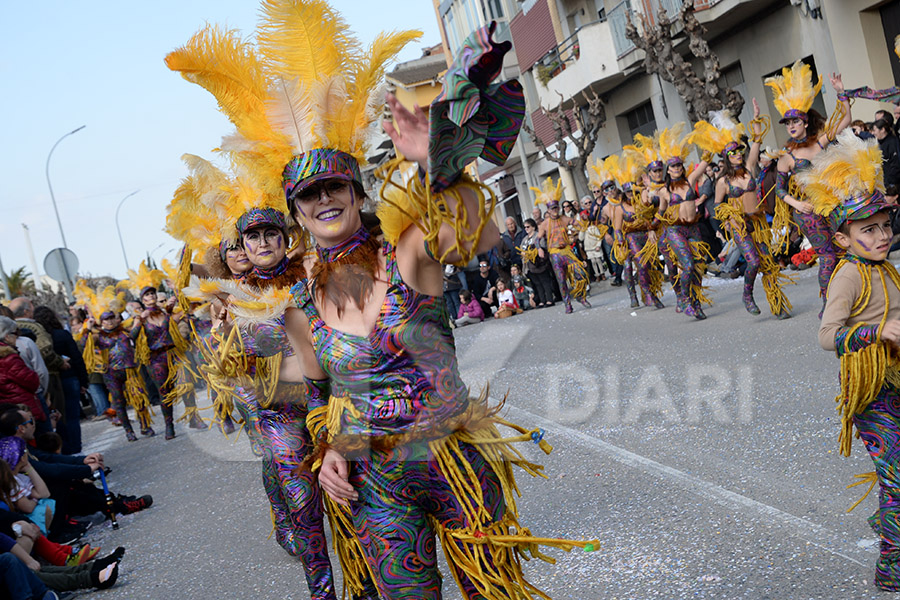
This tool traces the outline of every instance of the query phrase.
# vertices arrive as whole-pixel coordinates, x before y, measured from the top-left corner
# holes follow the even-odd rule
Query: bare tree
[[[542,111],[550,121],[554,131],[555,151],[551,152],[537,134],[526,125],[522,127],[531,137],[545,158],[560,165],[570,172],[575,183],[577,197],[581,197],[589,193],[588,180],[586,168],[600,131],[606,120],[605,106],[595,91],[591,90],[591,96],[585,91],[582,95],[586,103],[583,107],[574,106],[571,118],[564,109],[564,98],[560,94],[560,103],[556,108],[551,110],[541,107]],[[569,144],[574,146],[577,152],[576,156],[570,159],[565,158]],[[580,131],[580,136],[573,135]]]
[[[637,30],[629,13],[625,35],[639,48],[645,52],[644,67],[647,72],[656,74],[673,85],[686,106],[689,117],[693,122],[706,118],[710,111],[728,108],[735,115],[739,115],[744,105],[744,98],[733,89],[720,87],[721,71],[718,57],[711,50],[704,37],[706,30],[697,20],[694,14],[693,0],[685,0],[677,19],[671,21],[661,3],[655,25],[651,25],[641,14],[642,33]],[[685,60],[675,48],[675,37],[679,23],[689,42],[688,46],[691,54],[702,61],[703,77],[698,76],[691,63]]]

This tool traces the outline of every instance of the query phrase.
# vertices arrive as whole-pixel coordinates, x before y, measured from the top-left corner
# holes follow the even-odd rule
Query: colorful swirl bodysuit
[[[696,222],[685,222],[679,218],[680,204],[687,202],[694,202],[696,194],[688,184],[687,191],[683,197],[670,189],[670,198],[666,215],[660,215],[665,224],[664,237],[668,250],[664,255],[672,255],[666,266],[671,269],[671,263],[677,263],[678,269],[677,283],[674,287],[681,307],[689,316],[702,317],[700,303],[702,296],[702,275],[705,270],[699,232]]]
[[[106,359],[106,366],[103,376],[104,382],[110,394],[113,407],[126,433],[133,433],[132,425],[126,410],[127,398],[127,388],[130,378],[132,382],[143,382],[136,370],[138,365],[135,359],[132,336],[125,332],[120,327],[111,332],[103,331],[97,335],[96,347],[105,353]],[[145,407],[135,406],[142,430],[150,426],[147,412]],[[141,387],[140,391],[147,403],[145,393]]]
[[[624,201],[621,206],[623,217],[622,230],[629,254],[631,258],[626,260],[626,270],[633,258],[637,272],[637,278],[642,294],[645,305],[661,308],[662,304],[658,297],[660,292],[661,282],[654,282],[653,274],[658,272],[653,266],[657,259],[654,255],[650,261],[642,259],[642,252],[648,242],[648,237],[651,223],[634,212],[625,208]]]
[[[572,307],[572,295],[583,304],[587,305],[588,275],[585,265],[578,259],[572,250],[572,244],[565,228],[561,222],[561,218],[554,219],[547,216],[547,244],[549,251],[551,265],[558,282],[563,301],[566,306],[566,311],[571,313]],[[571,294],[569,282],[570,278],[572,285]]]
[[[824,217],[813,212],[807,214],[794,210],[794,219],[803,234],[816,252],[819,262],[819,269],[818,276],[820,288],[820,296],[825,300],[827,292],[827,286],[838,263],[840,251],[833,241],[833,234]],[[802,191],[794,182],[793,174],[811,167],[811,160],[798,157],[787,151],[794,160],[794,168],[793,173],[778,172],[776,186],[776,193],[778,198],[783,201],[784,197],[793,191],[791,195],[802,202]]]
[[[340,430],[333,443],[351,462],[349,482],[358,490],[359,500],[352,503],[352,522],[381,595],[386,598],[440,598],[441,579],[437,566],[434,531],[453,531],[471,527],[490,527],[505,517],[507,509],[499,479],[474,445],[460,441],[452,445],[459,450],[455,457],[480,481],[483,511],[473,517],[463,508],[472,498],[460,502],[442,462],[436,460],[429,442],[448,435],[450,424],[469,408],[468,390],[459,375],[453,339],[443,298],[424,295],[406,285],[399,274],[392,245],[383,243],[389,287],[373,331],[367,336],[352,335],[327,326],[314,306],[315,284],[294,286],[293,295],[309,319],[316,356],[331,382],[331,404],[341,400]],[[466,573],[451,564],[467,598],[482,597]],[[339,445],[341,439],[364,441],[352,452]],[[309,404],[311,412],[328,402],[327,396]],[[486,561],[491,562],[490,547],[485,547]],[[456,543],[461,551],[467,547],[464,542]]]
[[[147,345],[150,351],[150,358],[147,368],[151,379],[159,391],[161,401],[161,407],[167,431],[173,430],[173,405],[176,399],[172,397],[175,387],[176,373],[170,373],[170,366],[174,366],[175,362],[174,352],[175,344],[169,331],[170,323],[170,315],[164,310],[157,308],[153,310],[154,316],[163,315],[163,321],[161,325],[152,324],[149,319],[142,321],[142,326],[146,335]]]

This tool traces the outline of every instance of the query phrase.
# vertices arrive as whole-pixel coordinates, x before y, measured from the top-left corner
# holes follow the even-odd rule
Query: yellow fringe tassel
[[[584,264],[574,253],[569,246],[562,248],[554,248],[550,250],[550,254],[556,254],[565,256],[569,258],[570,262],[567,268],[566,276],[571,295],[577,300],[582,301],[587,298],[589,281],[588,273]]]
[[[153,423],[152,416],[152,410],[149,398],[144,387],[144,382],[137,367],[126,369],[126,379],[124,391],[126,401],[134,409],[140,424],[141,429],[146,429]]]
[[[283,355],[280,353],[270,356],[264,357],[256,357],[256,370],[255,381],[261,392],[259,400],[260,404],[263,408],[269,408],[274,400],[280,376],[281,364]]]
[[[845,353],[840,358],[840,372],[841,390],[836,399],[838,410],[841,414],[842,425],[839,441],[841,454],[849,457],[853,434],[853,416],[862,412],[878,395],[886,379],[890,382],[900,381],[899,364],[897,353],[893,346],[879,340],[875,343],[855,352],[849,352],[844,348]],[[851,308],[851,317],[858,316],[870,302],[872,285],[871,270],[878,269],[885,301],[885,309],[878,329],[879,337],[887,319],[889,306],[887,288],[887,278],[900,289],[900,275],[889,262],[878,265],[866,265],[841,259],[834,273],[846,266],[854,263],[862,280],[862,293]],[[866,323],[860,322],[851,327],[846,339],[850,339],[853,333]]]
[[[876,471],[855,475],[854,478],[858,480],[846,486],[846,490],[866,483],[870,484],[864,495],[851,506],[846,512],[850,512],[856,508],[861,503],[862,503],[872,490],[878,481],[878,477]]]
[[[418,227],[424,235],[426,246],[433,257],[442,264],[466,265],[474,258],[485,226],[491,221],[497,202],[496,196],[490,188],[463,175],[449,188],[434,196],[427,181],[424,185],[417,176],[404,185],[393,178],[404,159],[399,153],[396,159],[387,163],[379,173],[383,180],[380,193],[384,208],[379,210],[379,217],[385,216],[385,220],[399,220],[405,223],[410,222]],[[465,189],[476,195],[477,214],[470,215],[461,191]],[[447,227],[453,231],[453,241],[441,254],[439,235],[447,236]],[[451,261],[450,256],[455,252],[459,257]],[[396,219],[391,218],[388,212],[395,212]],[[466,231],[474,226],[474,232]]]
[[[149,365],[150,361],[150,351],[145,328],[141,326],[135,341],[135,360],[142,365]]]
[[[772,233],[772,241],[769,247],[772,253],[780,255],[786,253],[790,244],[790,236],[792,221],[791,207],[781,199],[776,199],[775,206],[775,211],[771,227]]]

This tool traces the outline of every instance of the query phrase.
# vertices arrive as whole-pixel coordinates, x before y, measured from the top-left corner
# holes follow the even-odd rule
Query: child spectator
[[[469,324],[482,322],[484,319],[484,313],[477,298],[473,297],[472,293],[467,290],[464,290],[459,293],[460,299],[460,307],[455,324],[458,328]]]
[[[52,454],[61,454],[62,446],[62,438],[56,432],[48,432],[37,437],[35,441],[36,447],[40,450]]]
[[[510,283],[512,291],[518,303],[525,311],[535,307],[534,293],[533,289],[526,284],[527,280],[521,273],[517,265],[511,266],[511,276]]]
[[[497,295],[499,307],[495,317],[498,318],[506,318],[521,313],[522,311],[512,291],[507,286],[506,280],[502,279],[498,279],[497,284]]]
[[[0,475],[0,485],[3,485],[3,490],[9,497],[16,511],[26,516],[46,535],[54,513],[55,501],[49,498],[50,492],[43,480],[29,463],[24,440],[17,437],[7,437],[0,439]]]

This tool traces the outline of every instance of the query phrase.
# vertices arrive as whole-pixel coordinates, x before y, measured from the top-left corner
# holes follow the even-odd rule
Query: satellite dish
[[[43,262],[44,271],[50,277],[57,281],[64,283],[68,288],[78,271],[79,265],[78,259],[74,252],[66,248],[56,248],[48,253]]]

